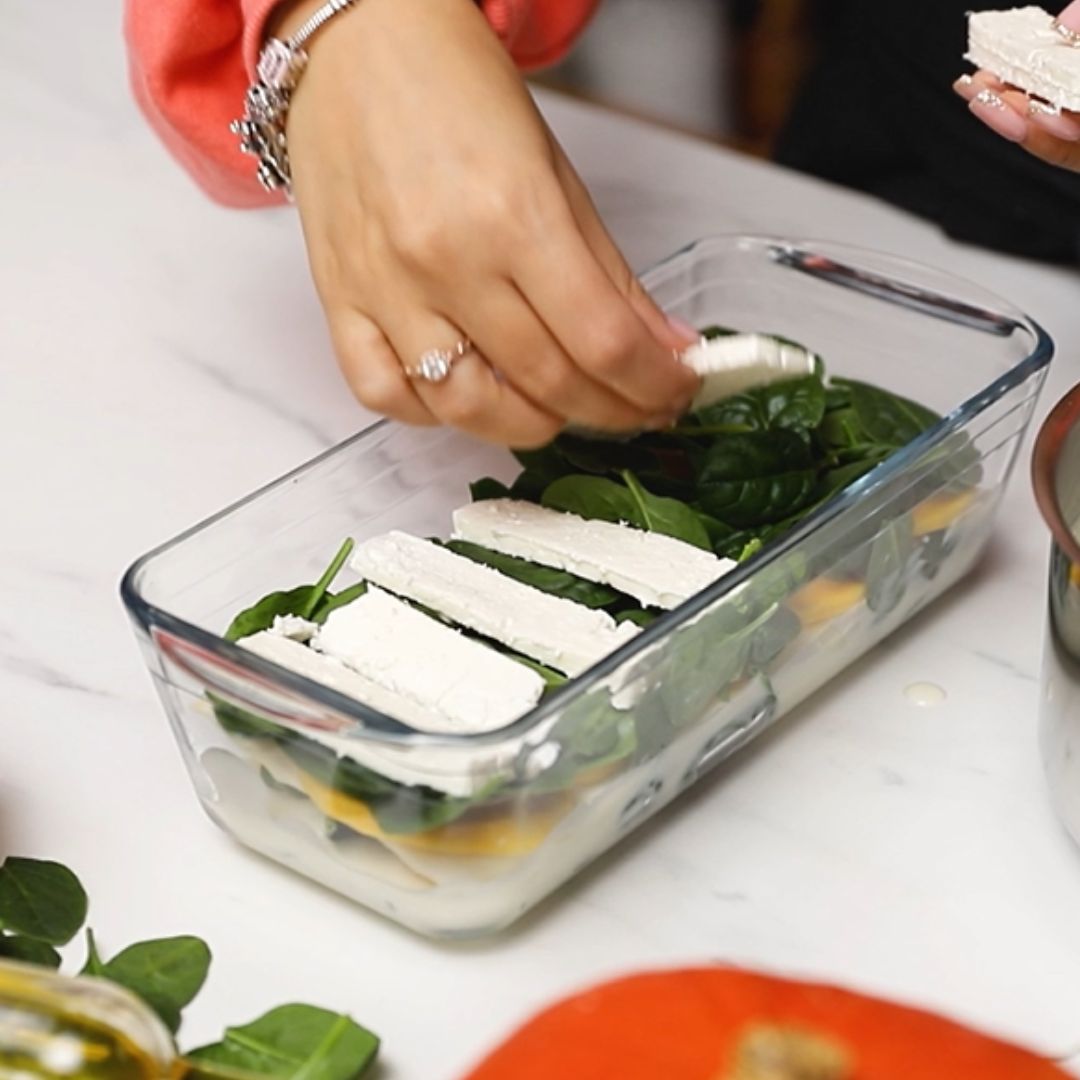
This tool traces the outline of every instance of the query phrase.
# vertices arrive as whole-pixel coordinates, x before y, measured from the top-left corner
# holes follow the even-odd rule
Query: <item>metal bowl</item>
[[[1044,644],[1040,710],[1040,743],[1044,765],[1056,810],[1075,841],[1080,842],[1080,384],[1061,399],[1046,419],[1038,435],[1033,456],[1032,477],[1037,502],[1052,535],[1046,639]]]

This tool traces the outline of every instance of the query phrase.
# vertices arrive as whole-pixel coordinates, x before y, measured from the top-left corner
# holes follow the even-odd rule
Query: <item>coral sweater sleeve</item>
[[[125,27],[132,86],[137,102],[168,149],[212,198],[228,206],[251,207],[281,202],[281,196],[265,193],[255,179],[256,161],[239,151],[236,137],[229,132],[229,122],[242,112],[244,91],[251,80],[266,21],[279,0],[126,0]],[[525,69],[540,68],[564,55],[601,0],[480,0],[485,15],[518,64]]]

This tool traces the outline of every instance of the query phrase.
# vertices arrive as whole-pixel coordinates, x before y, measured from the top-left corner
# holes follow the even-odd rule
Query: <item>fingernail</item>
[[[1056,21],[1067,28],[1074,31],[1080,32],[1080,0],[1073,0],[1073,2],[1067,5],[1064,9],[1058,16]]]
[[[956,79],[953,85],[953,91],[966,100],[970,100],[975,94],[975,82],[971,75],[965,74]]]
[[[1056,137],[1066,141],[1080,141],[1080,124],[1073,118],[1063,115],[1058,108],[1046,102],[1036,99],[1030,99],[1028,106],[1029,115],[1033,122],[1043,130]]]
[[[666,317],[669,327],[677,334],[686,340],[687,344],[695,342],[700,338],[700,334],[697,328],[685,320],[676,315],[666,313]]]
[[[1011,109],[997,93],[988,89],[982,89],[968,105],[971,112],[996,133],[1009,141],[1022,142],[1028,132],[1027,121]]]

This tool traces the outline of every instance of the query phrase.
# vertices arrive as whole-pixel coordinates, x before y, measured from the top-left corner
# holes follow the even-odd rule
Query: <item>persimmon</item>
[[[1067,1074],[1044,1058],[931,1013],[838,988],[726,968],[703,968],[640,974],[605,983],[561,1001],[530,1020],[469,1075],[466,1080],[830,1080],[1066,1080]]]

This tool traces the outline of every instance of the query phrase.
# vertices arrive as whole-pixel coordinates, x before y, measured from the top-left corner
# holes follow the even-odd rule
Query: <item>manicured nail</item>
[[[1064,9],[1057,17],[1057,22],[1061,25],[1075,32],[1080,32],[1080,0],[1073,0],[1073,2],[1067,5]]]
[[[963,74],[953,82],[953,90],[962,97],[968,99],[975,94],[975,82],[971,75],[967,74]]]
[[[700,336],[698,329],[688,322],[677,316],[672,314],[666,314],[667,323],[673,331],[685,340],[688,345],[697,341]]]
[[[1029,115],[1034,124],[1043,130],[1056,137],[1065,141],[1080,141],[1080,122],[1069,116],[1063,115],[1059,109],[1049,103],[1036,99],[1030,99],[1028,105]]]
[[[997,93],[988,89],[983,89],[970,101],[969,108],[973,114],[995,132],[1007,140],[1017,142],[1023,141],[1028,132],[1028,125],[1026,120],[1011,109]]]

